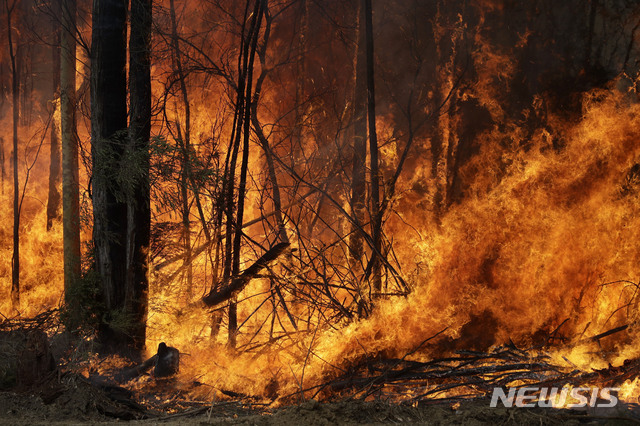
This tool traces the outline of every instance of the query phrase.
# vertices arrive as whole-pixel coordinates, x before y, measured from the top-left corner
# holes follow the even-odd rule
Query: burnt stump
[[[28,388],[42,381],[56,370],[56,365],[50,349],[46,333],[40,330],[14,330],[10,331],[0,331],[0,390],[6,390],[16,388]]]

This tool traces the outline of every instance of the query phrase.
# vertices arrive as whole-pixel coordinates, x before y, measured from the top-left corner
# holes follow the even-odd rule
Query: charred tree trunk
[[[52,115],[50,135],[50,157],[49,180],[47,208],[47,230],[50,230],[54,221],[60,220],[60,211],[61,195],[59,189],[61,178],[61,162],[60,141],[58,137],[58,133],[59,129],[57,120],[55,120],[55,114],[59,104],[60,90],[61,44],[61,28],[58,20],[61,15],[61,0],[54,0],[52,3],[54,18],[52,21],[54,34],[51,47],[53,68]]]
[[[366,56],[366,37],[364,11],[364,5],[359,0],[358,17],[357,44],[354,51],[354,83],[353,106],[354,110],[353,121],[353,153],[351,199],[351,207],[354,220],[349,241],[351,266],[354,267],[361,263],[363,254],[363,240],[361,232],[357,227],[364,227],[366,207],[366,175],[367,135],[367,115]]]
[[[450,111],[454,109],[450,106],[438,116],[431,145],[432,159],[432,173],[435,183],[434,208],[434,217],[436,224],[440,225],[442,217],[446,212],[451,202],[451,183],[456,171],[459,140],[457,132],[457,125],[454,114]],[[436,40],[438,56],[437,79],[436,104],[441,105],[447,100],[449,105],[457,103],[455,90],[459,58],[459,47],[463,31],[458,31],[451,35],[447,32]],[[443,2],[438,5],[438,15],[436,19],[441,21],[440,25],[447,27],[456,25],[457,14],[452,16],[447,15],[447,5]]]
[[[353,147],[351,197],[350,203],[353,220],[349,240],[349,263],[354,275],[358,280],[357,284],[358,288],[358,315],[366,317],[368,310],[366,281],[360,279],[362,271],[362,261],[364,253],[363,238],[362,234],[366,219],[366,194],[367,190],[366,179],[367,135],[367,123],[366,42],[365,9],[363,1],[357,0],[357,31],[356,44],[354,49],[353,100]]]
[[[225,220],[225,235],[224,264],[222,282],[227,282],[233,277],[238,276],[240,267],[240,254],[242,235],[242,226],[244,210],[244,202],[247,174],[249,149],[249,134],[251,122],[252,73],[263,10],[263,3],[266,8],[266,0],[256,0],[251,14],[251,0],[247,0],[241,32],[241,43],[237,62],[238,76],[238,82],[236,88],[236,100],[233,127],[225,167],[225,180],[223,185]],[[229,300],[228,313],[228,345],[235,348],[237,331],[237,308],[235,296]],[[243,149],[239,174],[237,204],[234,200],[237,162],[241,144]],[[245,28],[245,23],[250,16],[249,28]]]
[[[96,269],[101,280],[103,302],[108,312],[105,323],[101,325],[100,338],[108,350],[117,350],[119,346],[131,344],[131,338],[119,330],[113,330],[109,323],[113,316],[123,313],[125,306],[127,214],[127,206],[120,182],[128,177],[119,175],[127,138],[126,60],[127,44],[126,30],[127,0],[94,0],[92,23],[91,94],[91,118],[92,136],[94,243]]]
[[[256,82],[253,98],[251,105],[251,120],[254,131],[264,152],[267,165],[268,174],[272,192],[273,212],[276,221],[279,246],[289,247],[290,243],[285,225],[281,194],[276,171],[273,151],[260,123],[257,111],[257,107],[262,89],[262,84],[267,76],[266,55],[267,47],[271,29],[271,17],[265,12],[265,28],[263,38],[258,54],[260,60],[261,72]],[[298,327],[295,320],[286,307],[286,301],[278,285],[271,279],[272,293],[276,295],[287,313],[292,325],[297,331]],[[287,251],[287,262],[290,264],[292,260],[291,251]],[[296,88],[296,98],[301,94]],[[306,16],[306,6],[304,10]]]
[[[6,64],[0,62],[0,119],[4,118],[4,109],[5,101],[9,96],[8,90],[9,86],[6,81],[7,76],[6,69]],[[6,174],[5,163],[5,138],[0,134],[0,168],[1,188],[0,188],[2,195],[4,195]],[[4,7],[5,11],[8,10],[8,0],[5,0]]]
[[[239,149],[241,122],[242,112],[244,108],[244,100],[243,96],[244,80],[243,72],[240,71],[233,130],[231,137],[227,159],[225,166],[225,179],[223,189],[224,198],[225,226],[224,258],[222,282],[228,281],[232,276],[233,250],[232,242],[233,240],[233,231],[236,225],[234,219],[234,212],[235,202],[234,198],[237,157]],[[235,298],[231,298],[229,302],[228,310],[229,328],[234,327],[234,343],[235,341],[235,330],[237,327],[237,309],[235,305]],[[216,328],[212,326],[212,334]],[[215,315],[213,319],[215,325],[216,320]],[[238,68],[240,69],[240,60]]]
[[[13,152],[12,153],[13,179],[14,196],[13,199],[13,243],[12,266],[12,277],[11,298],[12,304],[15,309],[19,308],[20,296],[20,287],[19,274],[20,270],[19,239],[20,218],[19,199],[19,188],[18,165],[17,157],[18,153],[18,129],[20,114],[20,80],[19,72],[21,65],[21,50],[18,41],[14,47],[13,32],[13,26],[12,17],[17,1],[11,6],[9,6],[8,0],[5,0],[6,7],[8,43],[12,80],[12,110],[13,114],[12,129]]]
[[[281,243],[289,244],[289,239],[285,227],[280,188],[278,181],[272,149],[264,132],[257,113],[257,105],[259,101],[264,81],[267,76],[266,53],[271,27],[270,17],[267,16],[263,40],[257,53],[260,61],[261,68],[261,72],[256,81],[254,92],[250,107],[250,113],[253,129],[264,152],[270,184],[272,191],[272,199],[274,208],[273,212],[275,217],[277,228],[278,237]],[[296,89],[296,98],[299,94],[297,84]]]
[[[151,126],[151,76],[150,72],[152,11],[152,0],[131,0],[131,31],[129,43],[129,78],[130,100],[129,149],[135,162],[132,191],[128,196],[127,211],[127,275],[125,295],[125,306],[133,321],[131,333],[134,348],[140,350],[144,348],[148,302],[148,275],[149,264],[148,251],[150,243],[150,231],[151,215],[150,211],[149,152],[149,145]]]
[[[249,267],[231,280],[231,282],[224,283],[224,286],[218,290],[212,289],[209,294],[202,298],[205,305],[211,307],[224,302],[234,297],[239,292],[254,278],[272,261],[276,259],[285,252],[285,251],[291,244],[280,242],[268,250]]]
[[[252,103],[253,75],[253,68],[263,14],[264,12],[263,4],[267,0],[256,0],[254,11],[254,18],[252,22],[252,29],[249,33],[249,42],[246,47],[249,54],[248,62],[246,62],[247,78],[244,99],[245,106],[244,110],[244,114],[242,118],[243,126],[242,158],[240,168],[240,173],[238,187],[238,196],[235,231],[234,235],[233,250],[232,276],[238,276],[240,272],[241,244],[243,234],[242,229],[242,225],[244,218],[244,207],[248,167],[251,112],[251,109],[255,107]],[[229,333],[229,345],[234,348],[236,344],[237,328],[237,308],[234,301],[230,306]]]
[[[292,136],[294,143],[299,143],[302,136],[302,130],[304,118],[304,110],[301,105],[305,96],[306,69],[305,56],[306,54],[307,36],[309,29],[308,21],[309,13],[309,0],[300,0],[301,17],[302,16],[298,38],[296,65],[296,86],[294,110],[294,126]]]
[[[78,157],[78,143],[76,127],[76,41],[75,37],[76,21],[76,0],[64,0],[62,10],[62,19],[60,73],[60,102],[61,124],[63,200],[63,238],[64,262],[65,301],[70,312],[72,326],[79,326],[74,322],[78,321],[80,308],[74,299],[77,291],[75,288],[81,273],[80,225],[79,220],[79,180]]]
[[[376,127],[374,68],[374,49],[371,0],[365,0],[366,46],[366,66],[367,86],[367,103],[369,138],[371,186],[371,222],[373,246],[370,264],[371,269],[373,297],[378,297],[382,288],[380,255],[382,255],[381,232],[381,228],[382,218],[380,212],[380,179],[378,159],[378,147]]]

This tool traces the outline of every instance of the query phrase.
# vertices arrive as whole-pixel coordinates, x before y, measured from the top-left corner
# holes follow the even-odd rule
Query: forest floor
[[[205,397],[197,397],[202,384],[197,382],[181,383],[177,377],[159,379],[145,376],[129,389],[119,386],[113,379],[115,374],[84,376],[71,369],[59,368],[39,361],[50,358],[45,332],[5,332],[0,347],[0,386],[17,379],[10,391],[0,391],[0,425],[103,424],[128,422],[134,424],[201,425],[310,425],[401,424],[478,425],[489,424],[518,425],[640,424],[640,405],[619,402],[615,408],[585,409],[520,408],[490,407],[489,399],[479,396],[475,399],[445,400],[419,399],[415,406],[391,403],[378,399],[367,401],[333,395],[334,401],[324,402],[309,400],[297,404],[293,403],[276,408],[260,398],[223,391],[225,398],[211,402]],[[638,361],[624,363],[629,371],[619,367],[617,374],[637,374]],[[606,379],[607,369],[596,372]],[[33,376],[34,370],[39,373],[38,378]],[[400,398],[403,393],[393,393]]]
[[[616,408],[601,411],[507,408],[490,408],[488,400],[465,401],[459,404],[443,403],[420,405],[416,407],[386,403],[381,401],[366,402],[355,400],[322,403],[312,400],[299,404],[271,410],[244,404],[233,400],[217,403],[212,407],[198,407],[171,414],[154,411],[125,399],[117,402],[117,398],[81,379],[68,378],[51,381],[64,386],[49,383],[23,392],[0,392],[0,425],[76,424],[83,425],[104,424],[127,421],[132,424],[201,425],[312,425],[399,424],[482,425],[486,424],[525,425],[640,424],[640,409],[636,406],[620,405]]]

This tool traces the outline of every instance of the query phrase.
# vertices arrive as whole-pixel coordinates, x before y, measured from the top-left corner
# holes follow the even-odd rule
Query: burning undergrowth
[[[634,401],[637,396],[637,271],[640,197],[638,179],[640,107],[619,92],[602,90],[585,95],[583,114],[576,124],[554,119],[553,137],[563,138],[563,147],[554,146],[549,132],[537,132],[526,149],[499,154],[501,136],[497,129],[484,132],[482,149],[461,171],[476,176],[466,199],[453,205],[437,225],[425,211],[403,210],[412,194],[400,195],[394,200],[394,211],[387,220],[388,233],[402,232],[403,239],[396,241],[396,255],[410,279],[412,291],[408,296],[380,298],[369,317],[280,335],[249,350],[233,350],[206,337],[211,331],[210,314],[196,303],[173,305],[163,292],[152,293],[148,348],[164,340],[181,350],[181,367],[177,378],[159,383],[145,374],[121,384],[130,390],[138,401],[169,411],[235,402],[256,406],[276,406],[313,398],[328,399],[349,396],[389,399],[412,404],[430,400],[451,401],[488,396],[493,386],[520,386],[537,383],[622,387],[621,400]],[[77,373],[88,378],[95,374],[110,379],[127,366],[121,360],[111,365],[95,356],[80,361]],[[239,294],[241,300],[268,287],[259,278]],[[57,235],[34,231],[33,236],[53,238]],[[412,227],[405,226],[401,218],[410,218]]]
[[[317,398],[327,401],[340,398],[385,399],[410,405],[486,397],[493,388],[532,385],[621,387],[620,398],[633,403],[638,395],[638,274],[640,219],[640,111],[632,81],[624,75],[635,52],[630,10],[618,17],[604,12],[611,4],[589,6],[600,22],[583,22],[550,48],[542,40],[548,24],[535,9],[503,2],[461,2],[461,13],[441,2],[392,14],[398,27],[381,26],[379,40],[392,39],[398,48],[378,47],[376,60],[381,81],[377,116],[380,178],[373,177],[366,145],[359,166],[354,140],[367,138],[366,124],[356,116],[372,106],[355,104],[363,92],[339,93],[352,82],[339,67],[307,67],[330,50],[353,68],[355,83],[361,59],[355,41],[338,48],[319,22],[305,22],[300,30],[316,36],[317,49],[292,69],[292,56],[303,56],[305,39],[284,22],[297,16],[287,6],[273,5],[251,43],[260,63],[233,69],[208,68],[197,62],[208,49],[234,56],[238,21],[230,8],[227,21],[205,35],[188,33],[199,25],[177,27],[173,3],[158,6],[158,30],[173,42],[156,40],[153,90],[161,123],[153,122],[150,167],[152,221],[151,246],[139,252],[150,257],[148,306],[143,306],[149,362],[142,368],[94,354],[94,329],[83,336],[82,358],[59,358],[69,373],[116,393],[125,388],[128,396],[164,412],[239,403],[273,407]],[[10,304],[11,268],[6,262],[0,268],[1,314],[29,316],[61,303],[63,288],[60,224],[45,230],[43,175],[25,196],[20,235],[23,249],[21,303]],[[180,350],[180,373],[163,380],[148,374],[154,352],[163,342]],[[117,310],[97,319],[125,335],[128,317]],[[621,39],[630,38],[623,60],[617,41],[611,48],[607,35],[625,17]],[[263,87],[232,93],[250,67]],[[610,69],[599,70],[605,52],[584,42],[583,32],[609,48]],[[197,4],[195,10],[184,6],[184,19],[199,20],[199,9],[218,12],[222,5]],[[513,31],[491,33],[512,15],[522,18]],[[0,231],[3,259],[11,257],[9,228]],[[427,26],[407,21],[417,13],[434,18]],[[380,183],[381,215],[373,204],[374,183]],[[281,58],[283,46],[298,43],[301,51]],[[562,19],[572,16],[569,5],[550,10]],[[170,65],[184,60],[189,76],[174,72]],[[0,209],[0,222],[11,223],[12,210]],[[585,50],[586,59],[564,54],[575,47]],[[117,173],[124,183],[136,164]],[[344,20],[355,18],[356,8],[342,11]],[[93,263],[91,250],[84,250],[86,265]],[[378,219],[381,242],[373,240]],[[343,29],[354,37],[360,27]],[[414,28],[415,34],[401,34],[403,28]],[[190,95],[192,87],[207,88]],[[89,179],[91,166],[81,176]]]
[[[395,241],[395,250],[405,270],[414,269],[411,295],[380,300],[369,318],[318,329],[288,334],[250,352],[232,351],[221,345],[210,346],[201,335],[209,330],[203,322],[184,320],[198,316],[199,309],[166,326],[172,329],[173,343],[187,353],[181,373],[183,378],[209,384],[219,395],[222,390],[289,401],[316,395],[319,385],[343,375],[366,360],[399,359],[421,362],[448,356],[460,350],[489,351],[493,346],[506,344],[546,351],[558,368],[588,371],[622,365],[624,360],[637,358],[637,299],[638,219],[637,164],[640,154],[638,143],[640,108],[621,93],[598,90],[585,96],[583,115],[577,123],[554,120],[553,137],[564,139],[563,147],[555,147],[548,132],[538,132],[526,149],[501,154],[499,130],[487,131],[483,136],[482,152],[465,167],[477,174],[467,199],[451,207],[438,226],[422,211],[401,211],[404,201],[401,196],[394,202],[401,214],[412,219],[409,229],[393,217],[388,219],[389,233],[402,232],[403,239]],[[589,338],[616,329],[610,336],[595,340]],[[249,297],[258,285],[240,293]]]
[[[635,171],[639,153],[637,108],[622,95],[595,93],[586,97],[583,116],[579,123],[556,129],[567,143],[563,148],[555,150],[544,133],[531,140],[529,149],[497,158],[493,153],[481,153],[471,168],[482,171],[469,199],[451,208],[438,231],[427,237],[430,223],[407,239],[415,259],[428,264],[428,272],[416,278],[414,293],[402,301],[382,302],[372,318],[339,331],[327,346],[346,349],[332,357],[321,356],[329,362],[363,352],[401,356],[415,348],[421,341],[446,327],[447,344],[428,344],[424,352],[439,355],[443,349],[486,349],[493,345],[513,342],[525,346],[572,341],[636,321],[637,281],[638,194],[635,188]],[[609,360],[587,357],[581,365],[594,367],[636,356],[633,333],[606,343],[607,348],[621,355]],[[483,150],[491,151],[498,135],[487,133]],[[486,163],[486,157],[497,160],[495,164]],[[487,185],[490,178],[497,184]]]

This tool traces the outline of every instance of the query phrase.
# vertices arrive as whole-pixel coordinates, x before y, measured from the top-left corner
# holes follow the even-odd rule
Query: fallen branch
[[[538,351],[526,351],[510,346],[505,346],[488,353],[475,351],[461,351],[454,356],[423,362],[405,359],[408,355],[398,359],[379,359],[365,358],[342,374],[325,382],[283,397],[285,399],[294,398],[302,392],[311,392],[314,397],[326,391],[335,398],[365,398],[375,394],[379,397],[390,397],[400,402],[411,404],[450,400],[453,389],[468,396],[456,395],[459,400],[490,396],[494,388],[500,388],[584,386],[615,386],[640,375],[640,360],[629,360],[618,366],[613,366],[600,370],[586,371],[554,364],[549,356]],[[590,338],[596,340],[624,330],[624,325]]]
[[[209,294],[203,297],[202,300],[206,306],[214,306],[228,300],[244,288],[252,278],[253,278],[273,260],[280,256],[291,243],[285,242],[275,245],[264,254],[248,268],[236,277],[232,277],[230,283],[220,289],[212,289]]]
[[[625,324],[625,325],[617,327],[597,335],[589,338],[583,339],[577,343],[583,343],[596,341],[600,339],[611,335],[625,330],[629,327],[629,324]]]
[[[137,366],[130,368],[118,373],[114,376],[114,380],[119,383],[125,383],[131,380],[144,374],[148,371],[155,365],[157,358],[157,354],[145,360],[142,364]]]

